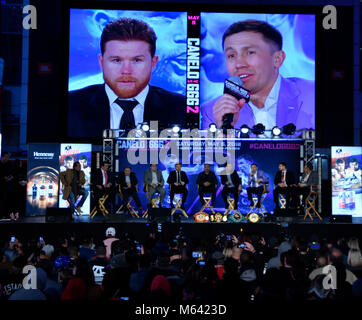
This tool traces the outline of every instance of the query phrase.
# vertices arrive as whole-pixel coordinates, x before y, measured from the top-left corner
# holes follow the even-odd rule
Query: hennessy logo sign
[[[53,159],[54,157],[54,153],[37,152],[35,152],[37,151],[33,152],[33,155],[34,159]]]

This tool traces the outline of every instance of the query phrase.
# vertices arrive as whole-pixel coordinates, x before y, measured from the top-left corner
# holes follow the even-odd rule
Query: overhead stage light
[[[274,126],[272,130],[273,137],[274,136],[280,136],[282,132],[281,130],[278,126]]]
[[[296,126],[294,124],[290,123],[288,124],[283,126],[283,134],[288,135],[292,135],[294,134],[296,130]]]
[[[244,125],[241,126],[240,131],[240,138],[249,138],[249,132],[250,130],[248,126],[244,124]]]
[[[150,129],[150,127],[148,123],[146,122],[145,122],[141,124],[141,128],[144,132],[148,132]]]
[[[177,124],[173,125],[172,124],[171,128],[174,134],[175,133],[179,133],[181,130],[181,126]]]
[[[217,131],[217,127],[215,123],[211,123],[209,126],[210,133],[211,131],[213,133]]]
[[[250,130],[248,126],[244,124],[240,129],[241,133],[244,134],[248,134]]]
[[[254,125],[252,129],[250,130],[256,135],[260,135],[264,133],[265,131],[265,126],[263,124],[259,123],[255,125]]]

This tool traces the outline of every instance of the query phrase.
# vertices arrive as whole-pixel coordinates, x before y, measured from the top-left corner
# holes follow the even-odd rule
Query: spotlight
[[[264,133],[265,131],[265,126],[263,124],[259,123],[255,125],[254,125],[251,131],[256,135],[260,135]]]
[[[215,123],[211,123],[209,126],[210,133],[211,131],[213,133],[217,131],[217,127]]]
[[[248,126],[244,124],[240,129],[241,133],[244,134],[248,134],[250,130]]]
[[[150,129],[150,127],[148,123],[146,122],[145,122],[141,124],[141,128],[144,132],[148,132]]]
[[[179,133],[181,130],[181,126],[177,124],[173,125],[172,124],[171,130],[172,128],[173,133]]]
[[[281,130],[278,126],[274,126],[272,130],[273,137],[274,136],[280,136],[282,132]]]
[[[262,220],[261,216],[256,213],[251,213],[248,217],[248,221],[254,223],[260,222]]]
[[[292,135],[294,134],[296,130],[296,126],[294,124],[290,123],[288,125],[284,125],[283,128],[283,134],[288,135]]]
[[[240,138],[249,138],[249,132],[250,130],[248,126],[244,124],[240,129]]]

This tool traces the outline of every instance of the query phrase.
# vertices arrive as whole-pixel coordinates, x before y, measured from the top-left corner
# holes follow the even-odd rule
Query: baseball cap
[[[54,247],[51,245],[48,244],[46,245],[40,250],[44,251],[45,255],[47,256],[51,256],[54,252]]]
[[[111,227],[109,227],[106,231],[106,236],[112,235],[110,236],[115,236],[116,234],[115,228]]]
[[[247,282],[251,282],[256,280],[256,273],[254,269],[249,269],[245,270],[240,276],[240,280],[241,279]]]

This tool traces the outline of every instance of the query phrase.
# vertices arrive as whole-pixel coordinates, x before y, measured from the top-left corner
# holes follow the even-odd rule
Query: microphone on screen
[[[243,82],[239,76],[233,76],[225,80],[224,87],[224,94],[226,93],[233,96],[237,99],[239,100],[243,98],[244,100],[245,98],[246,103],[249,102],[250,98],[250,93],[247,89],[243,88]],[[223,116],[223,124],[222,129],[231,129],[233,128],[231,124],[232,123],[234,118],[234,114],[232,113],[228,113]]]

